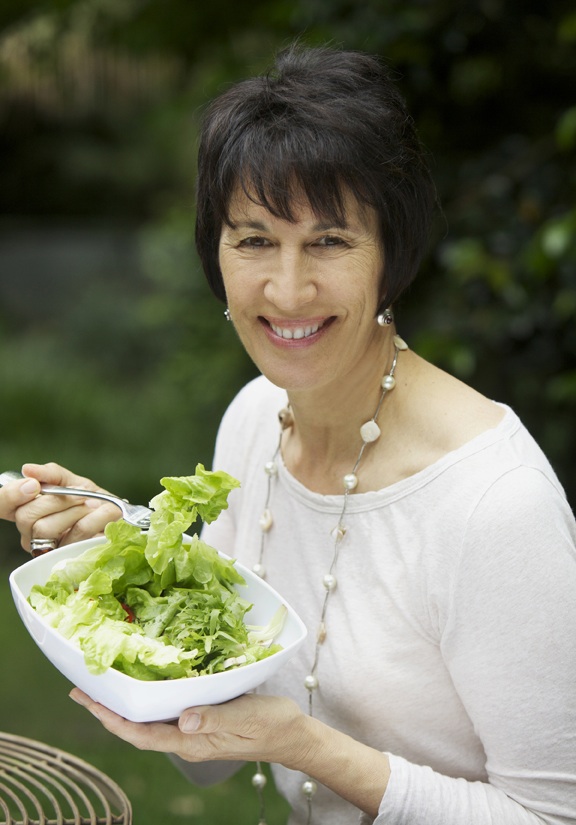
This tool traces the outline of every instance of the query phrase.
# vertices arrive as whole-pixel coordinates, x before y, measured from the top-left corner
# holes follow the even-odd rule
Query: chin
[[[319,375],[303,374],[304,371],[272,369],[261,368],[262,374],[272,383],[278,387],[284,389],[287,393],[296,392],[309,392],[321,389],[330,383],[326,380],[326,373]]]
[[[258,346],[250,347],[245,344],[245,348],[252,360],[261,373],[273,384],[289,392],[297,392],[314,391],[330,385],[337,377],[343,375],[338,362],[331,353],[330,358],[322,357],[321,352],[313,353],[309,350],[303,349],[291,351],[277,351],[271,352],[269,346],[263,347]]]

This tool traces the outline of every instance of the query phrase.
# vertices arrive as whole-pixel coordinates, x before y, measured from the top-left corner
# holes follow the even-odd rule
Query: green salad
[[[198,518],[210,524],[227,506],[228,493],[240,483],[225,472],[210,472],[198,463],[194,476],[162,478],[161,483],[165,489],[149,503],[153,510],[149,532],[145,532],[121,520],[107,524],[105,532],[106,541],[77,557],[56,564],[46,584],[33,586],[28,601],[52,626],[82,649],[89,671],[100,674],[110,667],[141,680],[161,680],[212,674],[260,660],[282,649],[273,641],[281,630],[286,610],[281,607],[266,628],[246,626],[245,615],[252,605],[240,596],[233,585],[246,583],[231,560],[223,558],[196,535],[185,541],[184,534]]]

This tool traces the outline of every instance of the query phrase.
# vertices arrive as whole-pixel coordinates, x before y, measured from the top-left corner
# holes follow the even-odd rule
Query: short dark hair
[[[403,98],[384,63],[373,55],[329,48],[305,48],[297,43],[279,54],[270,73],[241,81],[216,98],[208,107],[203,118],[198,155],[196,241],[199,256],[212,291],[221,301],[226,299],[218,258],[219,241],[222,228],[229,220],[230,199],[238,187],[276,216],[292,221],[295,196],[303,194],[318,217],[339,223],[344,220],[344,196],[348,192],[377,211],[385,259],[379,307],[393,303],[414,279],[427,246],[437,198],[424,152]]]

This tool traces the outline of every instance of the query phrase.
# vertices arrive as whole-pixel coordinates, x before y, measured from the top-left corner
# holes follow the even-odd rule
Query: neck
[[[336,387],[330,384],[312,391],[288,392],[295,425],[284,432],[283,449],[283,458],[291,472],[308,486],[323,492],[341,492],[342,473],[348,471],[353,466],[362,442],[359,431],[362,424],[372,419],[382,394],[381,378],[390,371],[395,356],[392,330],[377,354],[365,360],[354,372],[345,383],[339,382]],[[398,390],[387,394],[378,416],[378,423],[384,433],[388,430],[388,425],[394,418],[394,409]],[[402,353],[398,360],[402,371]],[[370,445],[369,450],[373,452],[375,445]]]

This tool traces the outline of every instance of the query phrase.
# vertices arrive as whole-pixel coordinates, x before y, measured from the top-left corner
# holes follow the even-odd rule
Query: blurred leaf
[[[496,58],[491,55],[480,55],[475,57],[465,58],[455,64],[452,71],[451,84],[452,95],[459,103],[467,103],[496,92],[501,82],[501,66]]]
[[[576,106],[574,106],[564,112],[558,122],[556,129],[556,137],[559,147],[564,150],[569,150],[576,147]]]
[[[573,11],[562,18],[559,23],[558,32],[559,40],[565,42],[572,43],[576,41],[576,12]]]
[[[549,382],[547,389],[547,394],[551,401],[555,403],[563,404],[576,402],[576,369],[554,378]]]

